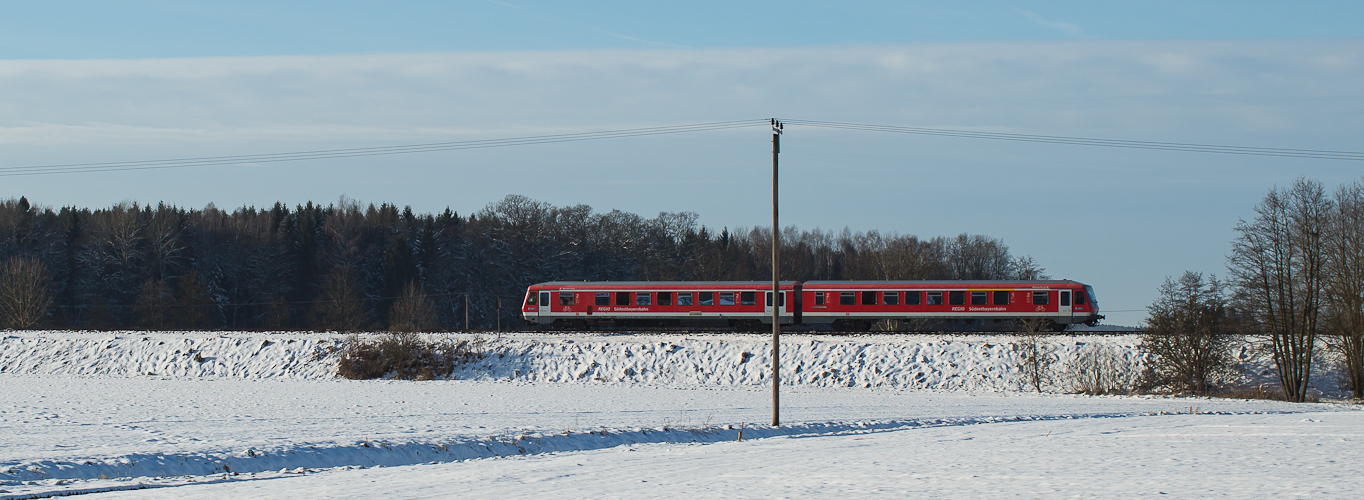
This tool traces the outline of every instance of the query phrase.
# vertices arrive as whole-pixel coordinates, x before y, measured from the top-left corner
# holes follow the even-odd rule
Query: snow
[[[207,498],[662,498],[1001,498],[1076,497],[1124,498],[1141,496],[1263,498],[1312,496],[1328,498],[1353,498],[1364,489],[1364,478],[1358,474],[1364,413],[1278,415],[1189,415],[959,425],[868,433],[849,433],[808,438],[784,437],[709,444],[655,444],[579,452],[401,467],[322,471],[310,474],[276,473],[209,484],[96,495],[100,498],[194,499]]]
[[[0,374],[137,377],[271,379],[334,379],[337,348],[344,344],[346,335],[290,333],[11,332],[0,338]],[[493,336],[460,334],[431,335],[432,339],[459,340],[479,339],[491,355],[486,361],[457,370],[454,379],[511,380],[533,383],[616,383],[672,387],[766,385],[770,374],[770,345],[765,334],[554,334],[523,333]],[[782,380],[801,387],[878,387],[983,391],[1023,390],[1027,383],[1018,367],[1019,350],[1008,336],[866,335],[784,335],[782,343]],[[1124,379],[1134,379],[1144,365],[1137,336],[1060,335],[1047,341],[1062,362],[1054,367],[1060,376],[1083,351],[1101,348],[1111,351]],[[1275,383],[1268,355],[1243,345],[1236,354],[1242,363],[1237,382],[1244,385]],[[1325,395],[1340,395],[1327,353],[1321,354],[1313,384]],[[1059,376],[1046,388],[1061,392],[1073,392]]]
[[[737,497],[879,495],[1029,496],[1155,494],[1162,490],[1186,496],[1276,491],[1335,495],[1359,484],[1340,469],[1360,459],[1361,416],[1356,406],[1196,398],[1089,396],[1023,393],[1014,348],[1007,337],[793,336],[783,341],[783,427],[771,428],[765,337],[733,334],[517,334],[482,338],[490,357],[442,381],[353,381],[334,378],[334,348],[346,338],[337,334],[7,332],[0,342],[0,498],[102,491],[101,495],[167,496],[335,497],[522,496],[615,497],[704,495],[707,487]],[[1109,348],[1129,373],[1142,367],[1134,336],[1055,338],[1062,360],[1086,349]],[[1261,376],[1263,358],[1243,350],[1243,376]]]

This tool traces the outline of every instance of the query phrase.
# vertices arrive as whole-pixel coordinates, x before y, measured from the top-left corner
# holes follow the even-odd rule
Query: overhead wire
[[[404,154],[573,142],[722,130],[769,125],[767,119],[756,119],[627,129],[475,140],[373,147],[256,154],[135,161],[83,163],[7,167],[0,167],[0,176],[44,175],[49,174],[141,170],[233,165]]]
[[[163,169],[236,165],[436,152],[602,140],[768,126],[771,119],[752,119],[731,121],[517,137],[356,148],[332,149],[274,153],[180,158],[156,160],[81,163],[0,167],[0,177],[76,173]],[[1054,144],[1204,153],[1352,161],[1364,161],[1364,152],[1327,150],[1258,147],[1059,136],[920,127],[851,123],[783,118],[782,123],[789,125],[833,129]]]
[[[1057,136],[918,127],[849,123],[794,119],[785,119],[785,123],[790,125],[861,131],[868,131],[1010,141],[1139,149],[1244,155],[1355,161],[1364,161],[1364,152],[1282,148],[1274,148],[1128,140]]]
[[[300,305],[324,303],[334,301],[322,299],[314,300],[301,300],[270,302],[214,302],[203,304],[178,304],[165,307],[172,308],[195,308],[204,307],[208,308],[225,307],[267,306],[280,305]],[[422,293],[421,296],[427,298],[451,298],[460,296],[494,298],[503,298],[517,300],[522,298],[524,294],[503,294],[483,292],[447,292],[445,293]],[[401,296],[380,296],[376,297],[365,297],[349,300],[343,302],[356,302],[394,300],[402,298]],[[113,309],[122,308],[126,309],[140,307],[136,304],[103,304],[99,306]],[[60,305],[56,307],[70,309],[89,309],[97,306],[90,304],[75,304],[73,305]]]

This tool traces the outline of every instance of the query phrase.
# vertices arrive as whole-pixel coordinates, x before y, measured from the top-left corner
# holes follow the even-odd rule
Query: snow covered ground
[[[961,425],[870,433],[852,433],[806,438],[787,437],[708,444],[652,444],[613,449],[402,467],[323,471],[305,474],[277,473],[206,484],[94,495],[99,498],[197,499],[208,498],[795,498],[1049,498],[1059,497],[1276,498],[1288,497],[1357,498],[1364,485],[1358,469],[1364,413],[1164,416]]]
[[[1361,486],[1352,465],[1364,459],[1364,416],[1352,405],[1155,397],[1098,397],[1021,393],[1012,347],[1005,338],[799,337],[784,345],[783,427],[771,428],[763,337],[738,335],[514,335],[488,340],[489,358],[456,374],[468,380],[412,381],[350,381],[333,378],[334,361],[327,348],[343,341],[339,335],[223,333],[0,333],[0,499],[88,492],[96,496],[259,497],[611,497],[936,496],[1059,496],[1175,493],[1184,496],[1322,493],[1346,497]],[[1061,353],[1105,345],[1136,369],[1141,361],[1131,337],[1057,339]]]

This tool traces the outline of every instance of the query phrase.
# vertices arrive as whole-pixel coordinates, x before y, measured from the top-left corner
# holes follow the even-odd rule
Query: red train
[[[781,282],[777,305],[782,324],[807,325],[816,329],[829,328],[839,331],[866,331],[878,324],[913,330],[1015,330],[1021,320],[1038,319],[1048,328],[1060,331],[1074,324],[1095,324],[1101,319],[1091,286],[1068,280],[1041,281],[833,281]],[[531,325],[585,329],[597,326],[650,327],[734,327],[740,329],[758,329],[772,322],[771,283],[758,281],[666,282],[549,282],[530,286],[523,302],[523,318]]]

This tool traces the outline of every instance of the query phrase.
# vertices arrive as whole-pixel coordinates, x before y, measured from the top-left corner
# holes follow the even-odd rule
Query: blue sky
[[[1089,1],[1020,2],[1016,1],[688,1],[547,2],[543,1],[232,1],[19,1],[0,2],[0,58],[122,58],[525,50],[774,47],[931,42],[1083,39],[1238,39],[1360,36],[1364,7],[1360,2],[1184,1],[1099,2]]]
[[[941,7],[944,2],[637,2],[574,4],[522,2],[73,2],[0,2],[0,157],[5,166],[136,160],[405,144],[772,117],[1122,139],[1364,151],[1364,46],[1359,2],[970,2]],[[1055,276],[1094,284],[1105,310],[1140,310],[1150,303],[1162,278],[1188,269],[1222,274],[1233,228],[1269,188],[1307,175],[1333,186],[1364,174],[1358,163],[1109,149],[792,128],[783,145],[783,223],[806,228],[876,230],[929,236],[980,233],[1005,239],[1016,253],[1033,255]],[[0,197],[27,196],[38,204],[100,206],[127,200],[227,207],[356,199],[470,213],[508,194],[630,212],[695,211],[708,227],[767,225],[768,137],[761,129],[489,150],[146,172],[0,177]],[[1144,313],[1111,313],[1114,324],[1136,324]]]

